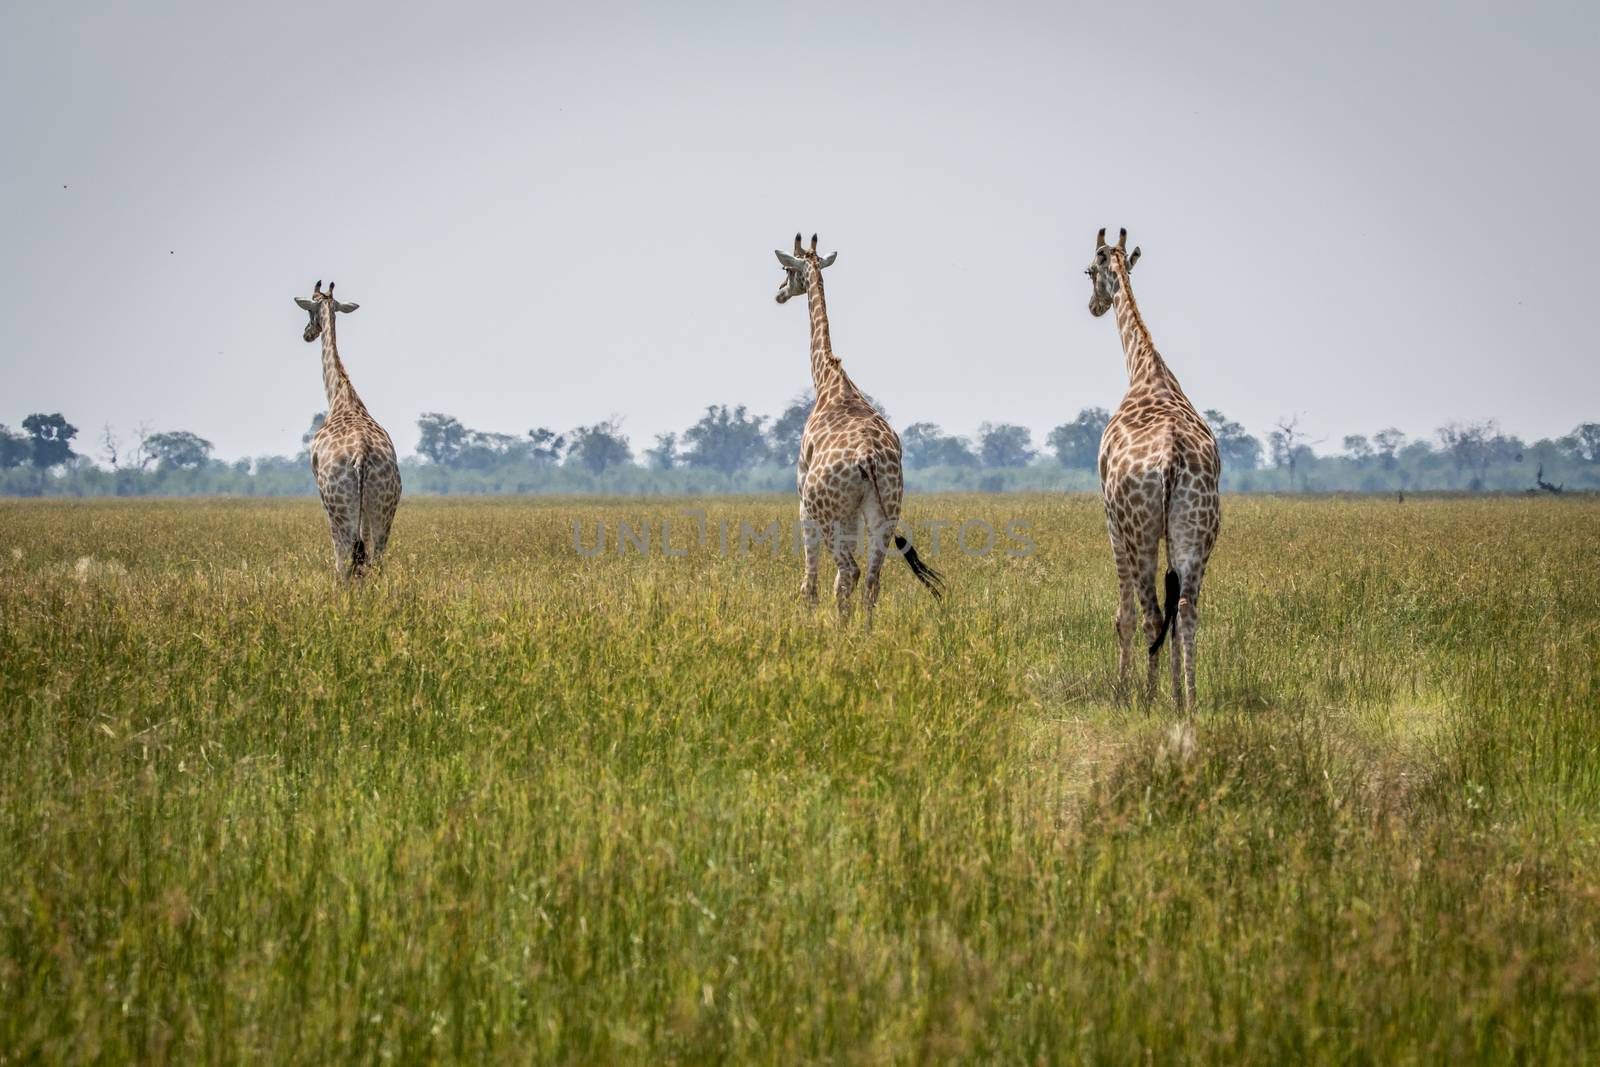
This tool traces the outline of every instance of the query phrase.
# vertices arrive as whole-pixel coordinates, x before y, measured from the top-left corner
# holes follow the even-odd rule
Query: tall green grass
[[[873,633],[798,604],[799,560],[691,547],[686,558],[578,554],[571,525],[683,518],[680,501],[406,502],[384,572],[355,590],[335,582],[321,512],[308,502],[0,503],[0,1061],[979,1062],[1584,1062],[1600,1047],[1600,657],[1593,500],[1231,500],[1201,606],[1199,711],[1188,732],[1166,708],[1117,701],[1109,548],[1094,498],[922,498],[912,518],[1028,520],[1032,556],[939,554],[952,594],[935,603],[893,559]],[[713,523],[790,517],[786,498],[703,501]]]

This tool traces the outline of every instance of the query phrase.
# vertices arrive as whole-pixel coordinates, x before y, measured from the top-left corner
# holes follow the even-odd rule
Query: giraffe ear
[[[835,262],[838,253],[834,252],[824,259],[819,261],[819,268],[826,268],[830,266]]]
[[[355,303],[338,303],[336,306],[337,311],[343,313],[351,313],[358,309],[359,304]]]
[[[802,262],[796,258],[785,253],[779,250],[775,250],[775,254],[781,265],[787,269],[797,270],[802,268]]]
[[[301,298],[293,298],[296,304],[303,309],[309,311],[313,309],[314,305],[309,299]]]
[[[1128,259],[1128,268],[1130,272],[1138,260],[1141,254],[1141,248],[1136,246]]]

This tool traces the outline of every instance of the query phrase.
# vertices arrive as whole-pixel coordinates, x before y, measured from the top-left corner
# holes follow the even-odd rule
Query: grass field
[[[1169,710],[1115,699],[1112,572],[1099,504],[1091,497],[920,497],[912,517],[1028,521],[1032,555],[939,553],[951,595],[935,603],[893,559],[873,635],[798,605],[799,560],[693,546],[685,558],[578,554],[571,527],[683,514],[680,501],[407,501],[386,570],[353,592],[333,581],[325,525],[315,502],[0,503],[0,1063],[241,1061],[1235,1063],[1584,1062],[1600,1053],[1600,500],[1230,500],[1201,607],[1199,710],[1187,735]],[[711,522],[789,518],[788,498],[711,500]]]

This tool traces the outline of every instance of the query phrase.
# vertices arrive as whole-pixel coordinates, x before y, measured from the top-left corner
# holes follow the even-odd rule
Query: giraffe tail
[[[357,461],[358,490],[356,502],[357,511],[356,532],[352,543],[350,561],[350,573],[353,578],[359,576],[364,572],[367,561],[366,547],[364,541],[364,485],[366,465],[366,458],[363,453]]]
[[[1149,647],[1149,654],[1152,658],[1158,653],[1174,623],[1181,594],[1181,582],[1179,576],[1170,563],[1171,545],[1169,525],[1175,469],[1169,463],[1164,472],[1164,496],[1162,514],[1162,536],[1167,539],[1169,566],[1165,575],[1165,599],[1162,628]]]
[[[1174,623],[1181,594],[1181,585],[1178,573],[1172,569],[1168,569],[1165,576],[1165,602],[1162,629],[1149,647],[1149,654],[1153,657],[1158,653]]]
[[[896,534],[894,538],[896,550],[906,561],[916,578],[937,598],[942,598],[944,581],[942,574],[921,560],[915,549],[905,537]],[[874,464],[869,456],[861,467],[873,490],[881,514],[888,515],[877,480]]]
[[[928,565],[920,559],[915,549],[906,538],[896,534],[894,541],[897,550],[907,562],[916,578],[937,598],[941,598],[943,594],[944,580],[941,573]]]

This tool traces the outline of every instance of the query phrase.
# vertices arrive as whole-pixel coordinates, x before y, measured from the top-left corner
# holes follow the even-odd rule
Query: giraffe
[[[1091,314],[1098,317],[1114,306],[1129,379],[1128,390],[1104,432],[1098,456],[1103,498],[1119,585],[1119,606],[1114,620],[1119,640],[1119,685],[1127,686],[1135,622],[1135,598],[1142,607],[1149,654],[1147,692],[1155,693],[1161,647],[1169,630],[1176,630],[1171,666],[1174,700],[1180,710],[1195,703],[1194,645],[1198,619],[1197,606],[1205,569],[1220,528],[1220,459],[1212,431],[1188,400],[1176,378],[1154,346],[1131,290],[1130,273],[1142,250],[1127,253],[1125,228],[1114,246],[1107,246],[1102,228],[1086,274],[1092,279]],[[1161,539],[1166,538],[1165,613],[1158,602],[1155,578]]]
[[[325,294],[318,279],[310,299],[295,298],[295,302],[310,314],[302,337],[308,343],[322,337],[322,374],[328,406],[327,418],[312,439],[310,450],[312,471],[328,517],[337,570],[353,579],[381,561],[402,489],[395,449],[388,434],[370,415],[355,391],[339,359],[335,337],[335,313],[353,313],[359,304],[335,302],[332,281]]]
[[[821,271],[835,262],[838,253],[819,258],[815,234],[807,251],[797,233],[792,254],[774,251],[786,274],[775,299],[780,305],[805,293],[808,298],[811,334],[810,364],[816,401],[803,429],[797,467],[800,526],[806,566],[800,595],[815,606],[821,545],[825,539],[838,569],[834,589],[840,620],[849,620],[853,590],[862,574],[853,552],[857,523],[865,519],[867,550],[862,599],[869,628],[878,597],[880,572],[891,542],[909,565],[915,577],[937,597],[942,593],[943,576],[923,562],[907,539],[897,533],[903,490],[901,446],[896,432],[849,377],[832,351]]]

